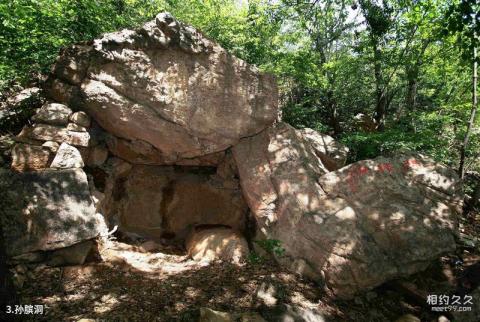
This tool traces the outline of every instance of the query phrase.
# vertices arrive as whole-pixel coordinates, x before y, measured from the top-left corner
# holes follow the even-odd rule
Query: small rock
[[[200,308],[200,317],[199,322],[233,322],[235,321],[231,314],[224,312],[217,311],[207,308]]]
[[[32,118],[35,122],[48,124],[53,125],[66,125],[68,122],[69,116],[73,113],[71,109],[66,106],[66,105],[58,103],[47,103],[42,106],[36,115],[35,114]]]
[[[263,282],[258,288],[255,293],[256,298],[260,299],[265,305],[270,306],[276,305],[278,300],[277,300],[276,296],[277,290],[274,284],[265,282]]]
[[[59,148],[57,153],[53,161],[52,160],[51,168],[58,168],[62,169],[75,168],[83,168],[84,164],[82,157],[78,149],[66,143],[62,143]]]
[[[87,131],[86,127],[81,126],[75,123],[68,123],[67,128],[67,130],[77,132],[87,132]]]
[[[405,314],[396,320],[395,322],[421,322],[421,320],[417,317],[411,314]]]
[[[44,143],[43,142],[42,146],[49,149],[52,153],[56,153],[57,152],[60,145],[59,144],[59,143],[52,141],[48,141]]]
[[[90,118],[85,112],[81,111],[80,112],[76,112],[71,115],[70,117],[70,121],[80,126],[85,127],[90,127],[91,123],[91,119]]]
[[[17,139],[30,139],[42,141],[54,141],[60,143],[64,142],[76,146],[88,147],[90,144],[90,136],[88,132],[76,132],[67,130],[65,127],[43,124],[35,124],[32,126],[25,126],[22,130],[17,136]]]

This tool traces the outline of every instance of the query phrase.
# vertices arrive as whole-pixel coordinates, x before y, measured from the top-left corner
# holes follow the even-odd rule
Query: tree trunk
[[[7,305],[11,305],[14,304],[16,298],[12,283],[11,284],[10,273],[7,266],[7,259],[3,234],[3,230],[0,223],[0,321],[12,320],[12,316],[7,314],[6,313]]]
[[[474,127],[475,117],[478,105],[477,98],[477,49],[475,46],[473,56],[473,64],[472,99],[472,107],[469,120],[463,142],[460,148],[460,157],[459,168],[458,173],[459,171],[460,178],[463,178],[465,173],[465,164],[466,150],[468,146],[470,135]]]
[[[417,93],[417,87],[418,85],[417,80],[417,76],[415,75],[411,75],[413,76],[409,76],[407,92],[406,101],[406,105],[408,110],[410,111],[414,111],[415,109]]]
[[[378,47],[378,39],[372,35],[371,40],[374,53],[374,69],[376,92],[376,98],[375,119],[377,126],[377,130],[383,131],[385,123],[386,109],[387,101],[386,90],[383,86],[383,81],[381,63],[381,53]]]
[[[329,124],[332,129],[335,137],[341,133],[342,131],[338,117],[337,104],[332,91],[330,89],[327,95],[327,106],[329,113]]]

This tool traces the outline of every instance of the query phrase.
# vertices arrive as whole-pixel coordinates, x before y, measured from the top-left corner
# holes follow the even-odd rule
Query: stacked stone
[[[50,102],[43,105],[32,118],[34,125],[25,126],[16,139],[17,143],[12,150],[12,169],[17,172],[36,171],[44,170],[49,168],[58,169],[81,168],[87,165],[100,165],[105,161],[108,155],[107,149],[101,145],[90,135],[89,130],[92,123],[90,118],[84,111],[74,112],[67,106],[63,104]]]
[[[24,127],[15,138],[16,143],[11,152],[12,158],[11,171],[6,170],[0,171],[0,188],[9,190],[4,194],[0,214],[2,224],[6,226],[7,253],[11,256],[12,263],[35,262],[46,262],[51,265],[83,264],[93,245],[92,240],[104,232],[106,228],[102,215],[96,212],[91,195],[86,173],[81,169],[85,166],[94,166],[103,164],[108,156],[108,151],[98,138],[95,126],[85,111],[74,112],[66,105],[47,101],[31,119],[33,123]],[[27,209],[19,214],[15,208],[17,204]]]

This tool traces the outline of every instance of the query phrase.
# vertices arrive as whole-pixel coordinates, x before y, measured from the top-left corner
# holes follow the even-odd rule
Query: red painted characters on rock
[[[403,163],[403,169],[405,172],[411,169],[421,167],[422,165],[418,160],[414,158],[412,158],[405,160]]]
[[[349,169],[347,178],[347,182],[351,191],[355,193],[358,189],[358,180],[369,172],[369,168],[365,166],[354,166]]]

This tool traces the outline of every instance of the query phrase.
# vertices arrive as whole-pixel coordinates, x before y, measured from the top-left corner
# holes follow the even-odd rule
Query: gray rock
[[[53,266],[79,265],[83,265],[87,257],[93,246],[93,241],[89,240],[87,241],[81,242],[68,247],[59,249],[52,251],[49,255],[48,265]]]
[[[68,129],[66,130],[77,132],[87,132],[87,128],[74,123],[69,123],[66,128]]]
[[[66,143],[62,143],[59,148],[54,159],[53,160],[50,166],[52,168],[64,169],[75,168],[83,168],[84,164],[80,151],[76,148]]]
[[[96,213],[90,196],[86,173],[79,169],[71,170],[58,170],[16,174],[10,171],[0,169],[0,188],[3,192],[0,201],[0,221],[4,228],[6,251],[11,256],[42,250],[52,250],[70,246],[77,243],[94,238],[107,230],[102,216]]]
[[[27,88],[22,90],[15,95],[7,99],[7,104],[11,107],[15,107],[21,105],[26,102],[29,101],[34,100],[38,100],[41,94],[41,92],[40,88],[36,87],[30,87],[32,88]]]
[[[69,119],[72,122],[82,127],[86,127],[86,128],[90,127],[91,123],[91,119],[85,112],[81,111],[80,111],[72,114]]]
[[[88,132],[76,132],[67,130],[65,127],[51,125],[41,124],[35,124],[32,126],[28,126],[24,127],[17,137],[20,139],[24,138],[42,141],[53,141],[58,143],[62,143],[64,142],[74,146],[87,147],[90,145],[90,136]]]
[[[32,118],[35,122],[48,124],[55,125],[64,125],[68,124],[69,116],[74,112],[64,104],[57,103],[45,103],[40,109]]]
[[[42,146],[49,149],[52,153],[56,153],[57,152],[60,145],[56,142],[52,141],[48,141],[44,143],[43,142]]]

